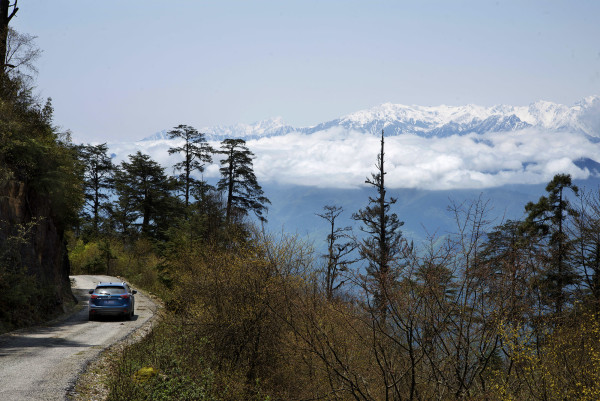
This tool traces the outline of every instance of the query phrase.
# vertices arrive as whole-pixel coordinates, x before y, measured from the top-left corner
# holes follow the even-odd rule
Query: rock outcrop
[[[22,182],[14,181],[9,181],[0,186],[0,243],[16,248],[11,250],[13,257],[14,264],[26,269],[27,273],[35,277],[39,285],[54,289],[55,309],[59,310],[64,307],[65,301],[73,299],[69,279],[70,268],[64,236],[64,227],[60,226],[52,213],[52,206],[47,198],[41,196]],[[19,230],[30,226],[22,241],[12,242],[9,238],[19,234]]]

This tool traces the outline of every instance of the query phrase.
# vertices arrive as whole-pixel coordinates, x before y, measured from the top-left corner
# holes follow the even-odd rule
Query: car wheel
[[[93,321],[95,317],[90,313],[88,315],[89,321]]]

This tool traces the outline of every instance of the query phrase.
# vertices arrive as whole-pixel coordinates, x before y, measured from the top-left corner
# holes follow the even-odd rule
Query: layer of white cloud
[[[576,166],[573,161],[583,158],[596,159],[600,152],[600,144],[590,142],[583,134],[546,132],[531,129],[521,131],[453,136],[442,138],[426,138],[413,135],[403,135],[385,138],[386,185],[390,188],[446,189],[498,187],[507,184],[537,184],[547,182],[557,173],[569,173],[575,178],[586,179],[591,173]],[[365,180],[375,169],[376,158],[380,148],[380,138],[372,135],[336,128],[308,135],[297,133],[248,141],[247,145],[256,156],[254,167],[259,182],[342,188],[347,188],[365,185]],[[109,144],[111,151],[116,154],[116,161],[120,161],[139,150],[165,166],[170,166],[179,160],[174,156],[168,156],[167,149],[175,143],[163,140],[131,143]],[[208,166],[204,174],[205,178],[219,177],[218,159],[214,164]]]

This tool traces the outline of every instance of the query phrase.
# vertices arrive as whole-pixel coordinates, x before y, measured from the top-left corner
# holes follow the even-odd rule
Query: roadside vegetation
[[[297,237],[265,233],[248,219],[251,203],[239,203],[228,218],[226,194],[198,180],[187,191],[182,176],[173,179],[172,200],[165,204],[180,205],[170,218],[149,219],[145,229],[141,209],[129,225],[111,224],[110,210],[117,211],[116,200],[99,215],[97,232],[92,218],[81,217],[78,236],[74,231],[69,245],[73,272],[119,274],[162,297],[166,306],[166,316],[148,337],[124,351],[114,369],[118,373],[110,380],[111,399],[248,400],[369,400],[400,399],[415,400],[448,399],[532,400],[597,399],[600,391],[599,305],[600,193],[580,191],[566,174],[555,176],[540,199],[525,205],[522,221],[494,221],[488,200],[479,199],[447,208],[457,224],[454,232],[429,238],[428,244],[413,245],[402,235],[400,217],[393,213],[394,198],[388,197],[385,185],[384,136],[374,172],[367,182],[374,190],[365,208],[345,218],[341,207],[327,204],[319,215],[331,232],[324,240],[328,251],[321,256]],[[131,191],[142,180],[129,180]]]

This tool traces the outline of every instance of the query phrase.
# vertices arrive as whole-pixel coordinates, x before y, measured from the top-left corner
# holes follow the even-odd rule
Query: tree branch
[[[16,13],[19,9],[17,6],[17,4],[18,0],[15,0],[15,3],[12,5],[13,9],[12,13],[8,16],[7,22],[11,22],[9,21],[14,17]]]

